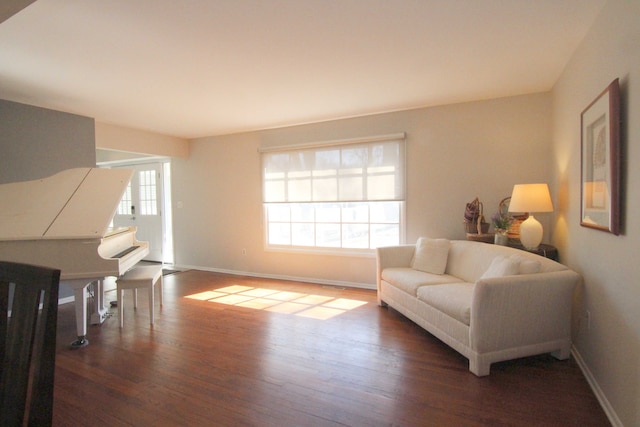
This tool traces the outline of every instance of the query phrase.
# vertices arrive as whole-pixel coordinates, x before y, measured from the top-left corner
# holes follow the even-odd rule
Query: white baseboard
[[[205,267],[189,265],[180,265],[176,264],[174,267],[181,270],[186,270],[190,269],[214,272],[240,276],[244,276],[261,278],[292,281],[342,287],[348,287],[374,290],[377,288],[375,284],[360,283],[355,282],[337,281],[323,279],[291,276],[277,275],[240,271]]]
[[[577,349],[574,345],[572,345],[571,352],[587,381],[612,425],[615,427],[624,427],[624,426],[602,390]]]

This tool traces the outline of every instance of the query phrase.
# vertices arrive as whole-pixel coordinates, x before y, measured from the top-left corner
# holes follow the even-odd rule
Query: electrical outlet
[[[244,247],[241,251],[241,252],[243,256],[247,254],[246,248],[245,250]]]

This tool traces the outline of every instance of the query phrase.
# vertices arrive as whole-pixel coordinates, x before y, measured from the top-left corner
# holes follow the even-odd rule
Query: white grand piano
[[[69,285],[74,291],[77,332],[78,338],[72,344],[72,348],[83,347],[89,343],[86,337],[87,321],[87,286],[94,282],[94,308],[91,320],[92,325],[102,323],[108,313],[104,306],[103,279],[108,276],[121,276],[149,253],[148,242],[136,241],[136,227],[110,229],[109,226],[134,171],[119,169],[80,168],[70,169],[40,180],[19,182],[0,185],[0,260],[18,262],[45,266],[61,270],[61,282]]]

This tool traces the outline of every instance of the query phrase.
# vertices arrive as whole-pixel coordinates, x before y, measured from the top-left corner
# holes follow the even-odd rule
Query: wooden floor
[[[468,372],[468,361],[395,311],[377,306],[375,291],[230,276],[197,270],[164,276],[164,307],[156,312],[156,325],[150,328],[145,291],[140,291],[138,309],[133,311],[130,292],[126,297],[124,330],[118,327],[117,311],[100,326],[88,327],[89,347],[72,351],[68,345],[76,337],[73,304],[60,305],[54,403],[54,426],[454,426],[602,426],[610,424],[574,361],[558,361],[547,355],[494,364],[488,377],[479,378]],[[107,301],[115,300],[115,292],[109,291]]]

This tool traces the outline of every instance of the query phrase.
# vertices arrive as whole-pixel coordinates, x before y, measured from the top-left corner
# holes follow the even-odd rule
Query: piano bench
[[[137,288],[148,288],[149,302],[150,324],[154,325],[154,288],[157,283],[161,307],[163,302],[162,291],[162,265],[152,265],[147,266],[134,267],[116,280],[117,290],[117,301],[119,316],[119,324],[122,329],[124,321],[124,313],[123,302],[124,290],[131,289],[134,291],[134,308],[137,308]]]

